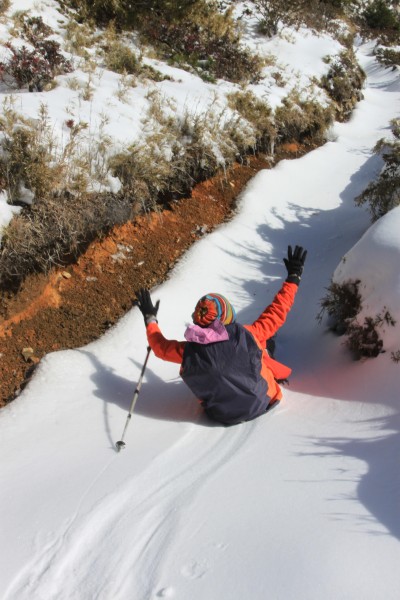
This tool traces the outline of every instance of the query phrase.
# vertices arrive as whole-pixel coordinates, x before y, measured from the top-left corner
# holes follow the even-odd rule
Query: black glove
[[[288,272],[288,276],[286,282],[294,283],[299,285],[304,266],[305,261],[307,254],[307,250],[303,250],[303,248],[296,245],[293,253],[292,251],[292,247],[288,245],[288,258],[283,259]]]
[[[157,322],[157,315],[159,302],[154,306],[152,302],[149,290],[145,288],[141,288],[136,294],[137,298],[136,304],[141,312],[144,318],[145,323],[146,327],[149,323],[154,321]]]

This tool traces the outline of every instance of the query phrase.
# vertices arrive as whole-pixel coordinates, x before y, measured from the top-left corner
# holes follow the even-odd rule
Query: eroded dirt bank
[[[133,221],[112,231],[108,237],[91,245],[78,261],[64,269],[54,270],[47,275],[35,275],[28,278],[17,295],[3,293],[0,297],[0,372],[1,392],[0,407],[14,398],[29,379],[41,358],[50,351],[80,347],[97,338],[120,318],[132,305],[136,290],[143,286],[151,287],[165,280],[176,262],[195,241],[232,216],[237,196],[249,180],[260,170],[272,166],[265,157],[250,157],[247,165],[234,165],[230,170],[196,186],[191,197],[177,202],[168,210],[138,217]],[[286,144],[276,157],[275,163],[282,158],[296,158],[312,148],[301,148],[295,144]]]

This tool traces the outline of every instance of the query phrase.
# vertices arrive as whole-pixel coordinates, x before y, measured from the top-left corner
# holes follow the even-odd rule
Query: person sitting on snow
[[[288,273],[286,280],[272,302],[252,325],[242,325],[236,322],[235,310],[227,299],[216,293],[208,293],[198,301],[192,316],[193,324],[188,327],[184,335],[186,341],[168,340],[162,334],[156,318],[157,310],[153,303],[148,289],[141,289],[137,294],[137,304],[144,317],[149,346],[157,357],[181,365],[180,372],[181,377],[201,403],[208,417],[225,425],[232,425],[251,420],[263,414],[283,397],[279,382],[287,379],[291,372],[290,368],[276,361],[265,348],[268,342],[283,324],[293,304],[301,277],[307,252],[297,245],[294,251],[288,246],[288,257],[283,259]]]

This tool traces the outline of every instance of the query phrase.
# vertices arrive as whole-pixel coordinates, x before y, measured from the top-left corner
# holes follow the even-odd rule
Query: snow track
[[[5,600],[54,600],[110,599],[121,600],[130,597],[131,591],[135,589],[135,600],[144,600],[151,597],[157,577],[158,565],[172,540],[182,512],[190,510],[198,489],[211,477],[215,477],[245,444],[255,425],[254,421],[237,428],[211,428],[205,446],[192,429],[177,443],[152,463],[148,469],[91,506],[83,508],[85,498],[109,469],[117,466],[118,461],[125,460],[126,456],[116,456],[109,461],[86,490],[75,513],[60,532],[42,548],[8,589]],[[102,574],[99,578],[93,577],[93,573]]]

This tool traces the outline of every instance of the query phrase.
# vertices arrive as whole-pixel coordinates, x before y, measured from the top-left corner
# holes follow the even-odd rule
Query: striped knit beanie
[[[210,293],[201,298],[196,305],[192,318],[194,323],[202,327],[207,327],[217,319],[224,325],[232,324],[236,318],[235,310],[228,300],[222,295],[214,293]]]

